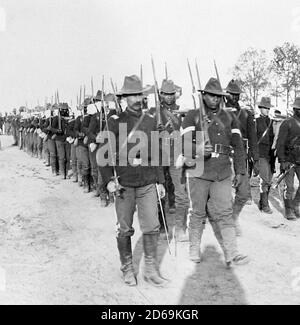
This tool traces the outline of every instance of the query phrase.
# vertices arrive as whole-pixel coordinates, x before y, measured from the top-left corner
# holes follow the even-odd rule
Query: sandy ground
[[[259,212],[255,203],[245,207],[241,220],[243,235],[239,240],[240,250],[251,257],[251,264],[230,270],[225,269],[223,256],[210,227],[206,227],[202,243],[203,262],[197,265],[188,261],[188,243],[179,243],[176,248],[172,239],[170,256],[166,241],[160,240],[159,247],[160,266],[162,274],[171,280],[168,287],[163,289],[153,288],[143,281],[142,276],[143,262],[141,234],[137,222],[135,221],[136,232],[133,238],[134,261],[138,274],[139,286],[131,288],[122,284],[120,267],[115,238],[115,218],[113,206],[101,209],[99,199],[93,198],[92,194],[84,194],[77,184],[52,176],[41,160],[33,158],[12,145],[12,137],[0,136],[2,147],[0,154],[0,304],[99,304],[103,305],[128,304],[166,305],[203,304],[300,304],[300,220],[291,223],[283,218],[278,193],[274,191],[272,201],[274,211],[273,215],[264,215]],[[253,186],[254,201],[257,202],[258,188]]]

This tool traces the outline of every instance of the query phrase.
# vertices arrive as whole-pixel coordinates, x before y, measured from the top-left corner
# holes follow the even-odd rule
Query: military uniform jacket
[[[259,157],[262,158],[270,159],[271,157],[271,150],[274,138],[273,128],[272,127],[270,117],[260,116],[256,119],[257,133],[257,138],[260,143],[259,144]],[[265,133],[266,129],[268,131]]]
[[[73,118],[69,120],[66,128],[66,136],[75,139],[75,137],[76,137],[74,128],[75,124],[75,119]]]
[[[91,116],[89,115],[85,115],[84,117],[82,116],[78,116],[75,121],[74,131],[75,131],[76,138],[78,138],[78,145],[80,145],[86,147],[88,146],[83,143],[84,136],[88,135],[87,134]],[[84,134],[83,137],[78,134],[82,133]]]
[[[66,132],[68,122],[67,121],[65,118],[61,117],[61,133],[59,133],[59,118],[60,117],[56,116],[52,119],[51,132],[54,134],[56,134],[55,140],[64,142],[65,141],[67,136],[66,137],[65,130]]]
[[[211,110],[207,110],[207,116],[211,122],[209,123],[208,132],[211,144],[215,148],[216,143],[226,146],[232,146],[234,151],[233,158],[234,168],[236,174],[245,174],[246,167],[244,150],[241,135],[237,121],[231,113],[221,109],[216,112],[212,112]],[[215,158],[214,156],[204,161],[204,169],[203,174],[198,176],[197,178],[213,181],[221,181],[232,175],[230,155],[221,154]],[[193,132],[193,140],[196,140],[196,131],[201,131],[199,110],[190,110],[187,114],[183,121],[181,133],[183,136],[189,132]]]
[[[293,116],[283,121],[280,127],[276,146],[278,159],[280,163],[281,162],[287,161],[295,163],[295,159],[291,153],[291,146],[296,145],[300,145],[300,120],[297,116]],[[300,157],[297,158],[300,160]]]
[[[147,114],[144,114],[138,127],[136,130],[142,131],[147,135],[148,145],[148,162],[140,162],[149,165],[147,166],[142,166],[141,164],[133,166],[128,162],[134,157],[128,157],[130,150],[137,144],[133,143],[128,143],[127,137],[124,139],[119,138],[119,125],[122,123],[127,126],[127,136],[130,132],[137,124],[141,117],[127,109],[118,116],[114,115],[108,121],[108,130],[115,135],[116,143],[116,169],[120,184],[125,187],[140,187],[156,183],[164,183],[164,179],[163,168],[159,166],[151,166],[150,162],[151,158],[151,131],[156,131],[156,126],[155,119],[151,116]],[[127,166],[119,166],[120,158],[118,153],[119,147],[119,143],[123,148],[123,143],[127,143],[127,149],[125,152],[127,152]],[[108,183],[114,175],[112,167],[103,167],[102,173],[104,184]],[[142,159],[139,155],[136,159]],[[99,145],[103,147],[103,144]]]
[[[243,140],[244,139],[248,139],[248,157],[253,159],[254,161],[258,161],[259,159],[259,155],[257,141],[256,129],[255,122],[255,118],[253,114],[248,110],[239,108],[234,111],[234,113],[238,121],[239,128],[241,132]],[[246,149],[245,146],[244,144],[244,148]]]

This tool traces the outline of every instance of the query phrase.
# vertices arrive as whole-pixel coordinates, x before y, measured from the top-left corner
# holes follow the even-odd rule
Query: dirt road
[[[225,269],[222,253],[212,233],[210,226],[206,227],[202,243],[203,261],[198,266],[188,261],[188,243],[177,244],[176,255],[174,241],[171,241],[172,256],[169,254],[166,242],[161,240],[159,244],[160,267],[163,275],[171,280],[169,286],[163,289],[153,288],[144,282],[141,275],[143,266],[141,234],[137,222],[135,226],[136,232],[133,238],[135,267],[139,270],[138,277],[139,286],[131,288],[122,284],[115,238],[115,217],[113,207],[101,208],[100,202],[89,194],[83,194],[82,189],[69,180],[61,180],[51,174],[42,161],[31,157],[16,147],[12,147],[12,138],[0,135],[2,146],[0,153],[0,304],[164,304],[300,304],[300,220],[293,222],[285,221],[280,212],[281,208],[276,192],[272,200],[274,215],[264,215],[259,212],[255,203],[245,207],[241,222],[244,234],[239,240],[240,249],[251,257],[252,261],[249,265],[229,270]],[[252,187],[256,203],[259,189]]]

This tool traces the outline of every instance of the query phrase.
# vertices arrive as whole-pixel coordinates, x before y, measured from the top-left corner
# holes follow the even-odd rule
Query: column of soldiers
[[[204,109],[183,111],[177,104],[178,88],[172,80],[164,79],[159,90],[159,104],[153,110],[145,105],[149,89],[144,88],[139,77],[134,75],[125,77],[122,89],[114,95],[116,100],[126,102],[126,108],[121,110],[116,101],[116,110],[107,110],[103,103],[104,94],[99,90],[95,97],[85,98],[76,113],[71,116],[68,104],[64,103],[49,105],[43,116],[25,116],[10,125],[19,132],[15,140],[19,147],[34,157],[44,158],[46,166],[51,166],[52,174],[63,179],[71,178],[88,193],[93,191],[103,207],[114,201],[118,220],[117,243],[124,282],[131,287],[137,285],[136,271],[133,266],[131,240],[134,233],[133,216],[137,212],[142,232],[145,258],[144,279],[152,285],[160,287],[168,282],[160,273],[157,264],[157,250],[160,233],[168,239],[171,235],[165,213],[164,197],[169,197],[168,201],[175,225],[175,241],[180,242],[189,241],[189,259],[197,264],[201,262],[201,240],[208,219],[223,252],[227,267],[249,263],[249,258],[238,251],[237,238],[242,232],[239,221],[244,206],[252,201],[250,182],[251,175],[258,176],[260,180],[260,198],[258,206],[261,213],[272,214],[269,199],[273,176],[276,170],[275,157],[280,165],[280,171],[284,178],[284,195],[285,217],[289,220],[300,219],[300,186],[294,195],[294,175],[300,180],[300,98],[296,98],[292,106],[295,115],[283,120],[270,119],[269,113],[272,106],[270,97],[263,97],[258,105],[261,114],[256,119],[253,110],[241,107],[239,102],[242,91],[236,80],[231,80],[224,92],[218,79],[210,78],[205,87],[197,90]],[[153,131],[170,135],[162,140],[169,140],[171,152],[167,165],[148,166],[153,156],[151,135]],[[113,162],[104,166],[97,155],[98,150],[108,145]],[[130,141],[137,131],[142,131],[148,135],[146,142],[140,143],[140,150],[133,151],[134,143]],[[190,135],[192,152],[186,153],[181,145]],[[115,136],[117,146],[112,146],[109,137],[104,141],[104,130]],[[126,125],[127,137],[121,138],[120,128]],[[141,154],[143,148],[149,153],[147,162]],[[198,142],[197,131],[205,135],[202,141]],[[203,163],[201,171],[197,169],[197,160]],[[163,148],[159,147],[160,155]],[[235,194],[233,199],[232,186]],[[175,199],[172,203],[172,193]]]

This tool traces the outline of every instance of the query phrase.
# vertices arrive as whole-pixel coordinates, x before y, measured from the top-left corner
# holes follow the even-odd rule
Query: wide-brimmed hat
[[[142,83],[138,76],[134,75],[130,76],[125,76],[124,81],[123,87],[121,89],[117,94],[117,95],[122,96],[140,94],[142,94],[146,92],[148,88],[147,87],[143,88]]]
[[[99,102],[102,98],[102,91],[100,90],[98,90],[96,96],[94,98],[95,100],[99,100]]]
[[[293,108],[300,109],[300,97],[296,97],[294,103],[292,105]]]
[[[226,94],[223,90],[218,79],[214,78],[210,78],[206,85],[204,89],[200,90],[201,92],[206,93],[212,94],[220,96],[225,96]]]
[[[271,98],[269,97],[263,97],[262,96],[261,101],[262,102],[258,103],[258,107],[261,107],[269,109],[274,106],[271,103]]]
[[[237,95],[242,93],[242,91],[237,82],[233,78],[228,84],[226,88],[226,91],[229,93],[233,94],[237,94]]]
[[[160,90],[161,93],[170,94],[175,94],[177,90],[176,91],[176,87],[173,81],[171,80],[164,79],[162,82],[162,84]]]

